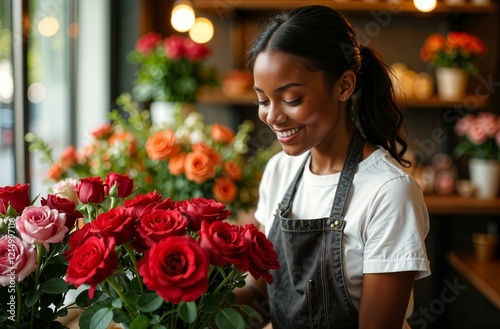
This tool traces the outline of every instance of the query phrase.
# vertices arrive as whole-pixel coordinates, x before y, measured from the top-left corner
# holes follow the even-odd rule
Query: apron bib
[[[305,160],[291,184],[277,210],[269,238],[276,247],[281,268],[271,272],[275,278],[275,282],[269,286],[269,292],[272,322],[274,329],[312,328],[358,328],[358,312],[353,305],[347,291],[344,278],[342,242],[343,232],[346,223],[343,217],[345,211],[348,192],[363,149],[364,141],[359,132],[355,130],[336,190],[331,212],[329,217],[314,219],[294,219],[288,218],[292,208],[292,202],[304,169],[309,157]]]

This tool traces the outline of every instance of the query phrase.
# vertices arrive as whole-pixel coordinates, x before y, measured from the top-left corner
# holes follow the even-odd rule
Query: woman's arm
[[[362,292],[360,304],[359,321],[359,329],[401,329],[402,327],[409,300],[415,277],[415,272],[411,271],[405,272],[364,274],[363,279]]]

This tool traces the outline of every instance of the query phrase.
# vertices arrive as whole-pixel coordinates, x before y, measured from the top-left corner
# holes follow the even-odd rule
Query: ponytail
[[[403,126],[403,111],[396,105],[392,83],[390,76],[391,69],[384,63],[378,53],[374,50],[366,46],[361,46],[361,53],[362,63],[358,78],[359,95],[356,102],[355,112],[355,116],[366,139],[372,143],[383,147],[402,165],[408,167],[412,163],[403,157],[404,154],[407,150],[407,143],[401,134],[401,130]]]

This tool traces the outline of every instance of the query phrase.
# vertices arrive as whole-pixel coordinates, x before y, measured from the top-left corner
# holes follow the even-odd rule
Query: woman
[[[345,18],[335,10],[321,6],[308,6],[279,15],[262,31],[248,55],[249,65],[254,75],[254,88],[258,96],[259,116],[276,134],[284,150],[269,161],[262,179],[259,202],[255,215],[278,252],[281,269],[273,272],[274,283],[266,289],[261,282],[250,283],[238,297],[255,306],[259,297],[264,304],[268,297],[273,328],[402,328],[414,280],[430,274],[424,241],[429,227],[427,211],[419,185],[400,168],[410,163],[403,158],[407,145],[400,133],[403,117],[395,102],[387,67],[373,50],[358,44],[355,33]]]

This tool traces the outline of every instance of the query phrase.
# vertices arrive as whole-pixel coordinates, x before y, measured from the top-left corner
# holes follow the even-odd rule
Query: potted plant
[[[486,53],[486,48],[483,42],[475,36],[465,32],[450,32],[445,35],[435,33],[430,35],[425,41],[420,53],[421,59],[436,67],[436,78],[438,95],[440,99],[450,101],[458,101],[463,99],[467,86],[469,74],[477,74],[477,64]]]
[[[172,35],[164,39],[159,33],[151,32],[140,38],[136,43],[135,50],[128,55],[128,59],[131,63],[139,65],[133,85],[132,93],[137,100],[146,102],[153,101],[150,109],[155,124],[172,123],[172,113],[176,103],[179,111],[183,109],[181,105],[188,104],[183,111],[190,112],[194,110],[194,104],[197,100],[203,88],[220,86],[217,69],[213,67],[207,67],[204,62],[211,53],[211,49],[207,45],[197,43],[190,39],[177,35]]]
[[[500,179],[500,119],[497,115],[487,112],[482,112],[475,115],[469,114],[459,120],[454,128],[457,135],[463,138],[463,141],[456,146],[454,150],[454,156],[459,157],[465,155],[470,156],[469,165],[470,178],[474,185],[476,197],[481,198],[495,198],[498,194]]]

